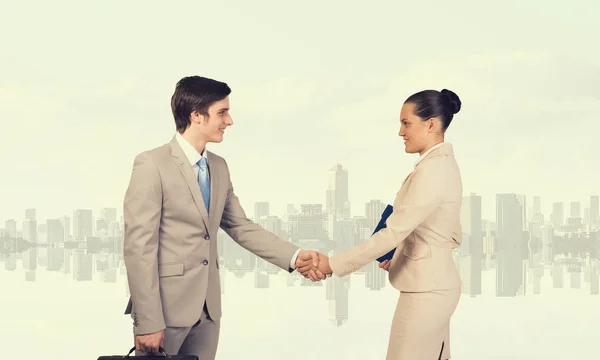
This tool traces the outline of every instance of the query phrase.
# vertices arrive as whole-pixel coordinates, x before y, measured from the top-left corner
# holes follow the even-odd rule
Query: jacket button
[[[208,260],[204,260],[203,263],[204,265],[208,265],[209,261],[208,263]]]
[[[210,240],[210,236],[208,235],[209,234],[205,235],[204,239],[206,240]]]

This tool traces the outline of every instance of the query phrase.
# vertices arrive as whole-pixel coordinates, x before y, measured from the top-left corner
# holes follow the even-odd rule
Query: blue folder
[[[380,220],[373,233],[374,234],[381,230],[381,229],[386,228],[386,221],[388,217],[392,214],[393,210],[393,206],[391,205],[387,205],[382,214]],[[394,248],[386,254],[376,259],[378,262],[382,262],[386,260],[391,260],[394,254],[396,249]]]

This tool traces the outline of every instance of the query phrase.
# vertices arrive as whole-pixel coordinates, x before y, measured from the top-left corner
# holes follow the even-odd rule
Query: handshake
[[[331,276],[333,272],[330,266],[329,257],[323,254],[313,250],[301,250],[299,253],[295,263],[295,269],[306,278],[314,282],[319,281]]]
[[[331,276],[333,272],[330,266],[329,257],[323,254],[313,250],[301,250],[299,253],[295,263],[295,269],[306,278],[307,278],[314,282],[319,281]],[[379,264],[380,268],[386,271],[389,271],[390,265],[390,260],[385,260]]]

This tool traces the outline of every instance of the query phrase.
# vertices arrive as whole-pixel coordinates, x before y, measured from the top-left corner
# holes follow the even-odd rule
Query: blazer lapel
[[[414,169],[411,173],[409,173],[402,183],[402,188],[404,185],[408,180],[414,173]]]
[[[401,193],[405,187],[410,178],[413,176],[414,172],[414,169],[412,172],[408,174],[404,181],[402,183],[401,187],[397,193],[397,195]]]
[[[210,200],[208,216],[209,220],[213,220],[215,215],[216,210],[220,207],[216,205],[218,205],[219,197],[219,186],[222,173],[218,161],[212,153],[207,151],[207,156],[210,178]]]
[[[190,165],[188,161],[176,140],[174,138],[170,143],[173,161],[177,164],[188,186],[196,206],[200,213],[204,224],[208,231],[209,226],[208,214],[204,204],[200,189],[199,183],[195,177]],[[211,198],[212,196],[212,184],[211,186]],[[212,176],[211,178],[211,184],[212,182]]]

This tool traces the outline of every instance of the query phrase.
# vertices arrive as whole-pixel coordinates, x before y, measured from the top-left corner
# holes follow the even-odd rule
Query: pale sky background
[[[0,226],[10,217],[22,222],[25,208],[37,208],[39,221],[71,214],[75,208],[117,207],[120,211],[135,154],[170,141],[175,130],[169,103],[176,82],[183,76],[201,75],[227,82],[232,87],[231,104],[235,125],[227,130],[224,142],[209,148],[227,159],[237,194],[250,215],[255,201],[270,201],[272,212],[281,216],[286,203],[325,203],[326,170],[338,162],[349,170],[353,215],[363,215],[364,203],[374,198],[391,202],[416,158],[405,153],[398,134],[400,105],[410,94],[426,88],[454,90],[464,103],[448,131],[446,140],[454,144],[466,194],[474,192],[483,196],[483,217],[494,219],[495,193],[516,193],[542,196],[542,211],[549,216],[552,201],[581,201],[586,208],[590,195],[600,195],[600,174],[596,136],[600,131],[600,47],[594,44],[600,36],[597,1],[367,1],[323,1],[296,2],[268,1],[97,1],[4,1],[0,3],[0,199]],[[598,333],[597,297],[567,293],[571,295],[544,295],[540,298],[464,300],[453,323],[469,339],[452,343],[455,359],[561,359],[577,348],[592,357],[592,333]],[[14,278],[9,305],[14,316],[0,334],[0,344],[46,344],[50,333],[63,341],[58,349],[84,340],[96,347],[85,358],[121,351],[123,343],[108,343],[130,333],[130,319],[121,315],[125,299],[122,285],[82,284],[39,275],[35,284]],[[385,301],[377,315],[365,314],[344,330],[325,325],[294,327],[308,312],[301,301],[286,302],[300,291],[304,300],[313,296],[301,289],[284,288],[255,294],[256,302],[278,302],[292,323],[276,312],[268,315],[283,322],[265,329],[261,338],[273,340],[283,326],[290,326],[295,346],[315,344],[331,358],[337,347],[327,343],[326,331],[335,330],[338,341],[355,357],[377,347],[383,355],[396,296],[392,291],[366,294],[368,301]],[[241,301],[236,297],[248,294],[243,286],[224,295],[229,318],[219,352],[228,353],[242,337],[233,337],[241,315],[248,325],[263,319],[240,311]],[[351,317],[372,308],[351,291]],[[52,303],[56,307],[33,310],[18,298]],[[97,331],[86,335],[79,328],[102,320]],[[246,339],[243,345],[258,354],[264,346]],[[323,293],[319,299],[317,312],[326,310]],[[564,338],[580,328],[577,337]],[[289,359],[300,358],[280,350]],[[46,330],[31,330],[36,323]]]
[[[74,208],[121,207],[134,156],[140,151],[169,142],[175,129],[168,103],[176,82],[183,76],[197,74],[225,81],[232,87],[231,104],[235,125],[227,131],[225,142],[209,148],[228,159],[237,193],[250,213],[254,201],[271,201],[274,213],[281,213],[286,203],[323,203],[327,169],[338,161],[350,171],[350,195],[354,214],[362,214],[365,202],[373,198],[390,202],[415,160],[414,156],[404,154],[397,132],[400,106],[406,97],[422,88],[451,89],[461,97],[463,104],[446,136],[454,144],[466,191],[483,195],[484,216],[493,217],[495,193],[511,192],[542,196],[543,211],[547,213],[553,201],[587,200],[599,191],[600,176],[594,139],[600,130],[600,47],[592,46],[600,32],[593,1],[572,1],[555,5],[539,1],[497,3],[426,1],[400,5],[375,1],[350,4],[341,1],[305,2],[297,5],[272,1],[230,2],[223,6],[213,2],[40,2],[5,2],[0,7],[0,32],[4,34],[0,70],[1,163],[3,172],[0,217],[21,219],[25,208],[36,207],[40,219],[71,215]]]

